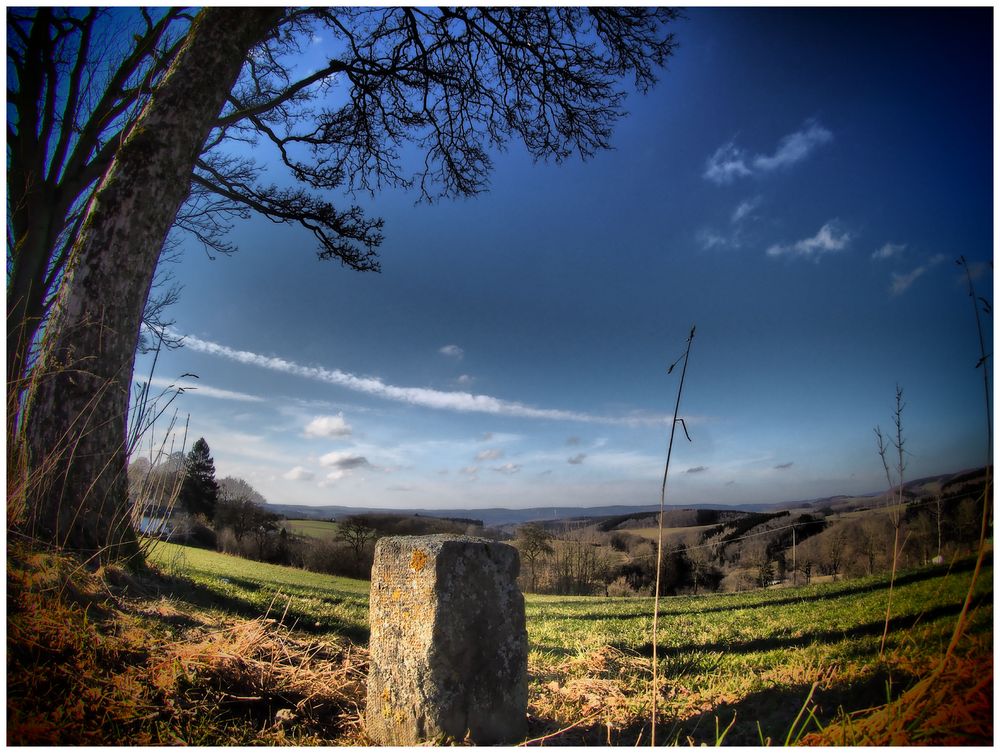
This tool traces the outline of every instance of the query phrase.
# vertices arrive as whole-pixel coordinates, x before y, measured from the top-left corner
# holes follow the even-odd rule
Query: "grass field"
[[[290,520],[281,521],[280,525],[286,529],[289,533],[301,536],[306,536],[316,538],[330,539],[334,538],[338,529],[338,524],[334,522],[308,519],[294,519]]]
[[[660,735],[677,742],[714,743],[731,722],[724,742],[738,744],[784,743],[801,709],[808,705],[814,720],[795,734],[816,730],[843,714],[883,705],[925,675],[946,647],[971,578],[971,561],[961,561],[948,568],[918,570],[897,577],[890,636],[884,659],[878,658],[886,605],[886,577],[874,577],[784,590],[667,598],[661,601],[659,658],[662,678],[660,713],[667,726]],[[529,654],[531,730],[541,736],[572,725],[559,742],[632,745],[637,741],[649,712],[652,599],[528,596],[526,602]],[[315,634],[345,636],[357,643],[366,643],[368,583],[263,564],[182,546],[159,544],[150,557],[166,573],[191,584],[191,594],[179,594],[211,609],[254,617],[268,615]],[[992,567],[978,580],[972,626],[961,646],[965,655],[989,657],[992,678]]]
[[[336,632],[358,642],[367,642],[368,628],[367,622],[369,586],[368,582],[253,561],[212,551],[164,542],[156,542],[149,555],[149,560],[167,574],[190,582],[195,587],[179,593],[181,597],[197,600],[200,605],[216,610],[235,613],[251,618],[262,616],[283,617],[285,624],[314,633]]]

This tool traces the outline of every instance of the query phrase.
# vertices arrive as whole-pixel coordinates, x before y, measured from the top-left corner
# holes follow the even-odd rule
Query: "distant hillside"
[[[624,519],[635,514],[652,514],[659,510],[659,505],[624,505],[585,507],[539,507],[519,509],[499,508],[475,509],[471,508],[449,509],[398,509],[367,507],[294,505],[269,504],[265,506],[272,512],[290,519],[303,519],[338,520],[348,516],[363,514],[407,514],[450,519],[473,519],[488,527],[512,525],[529,522],[540,522],[571,519],[581,521],[588,519],[620,516]],[[726,505],[668,506],[667,509],[739,510],[749,512],[771,509],[773,505],[743,505],[736,507]]]
[[[271,511],[288,519],[306,519],[335,520],[352,515],[376,513],[392,514],[412,514],[431,517],[457,519],[474,519],[489,527],[516,525],[524,523],[573,519],[579,521],[587,519],[620,517],[622,521],[633,515],[648,515],[657,511],[659,505],[615,505],[590,507],[568,506],[538,507],[519,509],[508,508],[414,509],[399,509],[379,507],[321,506],[267,503],[266,507]],[[790,501],[775,503],[726,505],[718,504],[666,505],[670,511],[711,510],[754,512],[768,512],[806,508],[819,511],[825,510],[844,512],[854,509],[869,508],[878,502],[884,491],[852,496],[838,495],[808,500]],[[904,484],[909,494],[924,493],[931,486],[939,484],[946,493],[974,484],[983,476],[985,469],[981,468],[913,480]]]

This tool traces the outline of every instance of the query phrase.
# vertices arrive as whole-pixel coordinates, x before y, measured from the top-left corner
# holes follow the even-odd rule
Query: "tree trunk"
[[[34,536],[109,560],[130,557],[139,552],[127,496],[126,459],[126,423],[134,356],[144,307],[163,242],[187,193],[194,164],[250,50],[280,17],[281,8],[230,9],[212,8],[200,11],[175,62],[119,150],[88,205],[84,225],[68,259],[65,275],[42,345],[37,372],[26,401],[23,430],[27,472],[26,499]]]

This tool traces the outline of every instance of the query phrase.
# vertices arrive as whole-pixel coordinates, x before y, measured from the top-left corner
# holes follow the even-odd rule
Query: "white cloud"
[[[235,349],[190,335],[185,335],[183,344],[193,350],[241,363],[329,384],[376,397],[431,409],[481,413],[539,419],[632,426],[663,424],[669,420],[664,416],[636,414],[624,417],[599,416],[582,412],[535,407],[486,395],[457,391],[446,391],[416,387],[404,387],[388,384],[375,377],[362,377],[339,370],[313,366],[304,366],[289,360]]]
[[[698,232],[697,237],[698,242],[704,250],[710,250],[717,247],[722,248],[735,245],[733,237],[724,235],[711,228],[704,228]]]
[[[460,473],[461,473],[472,478],[478,478],[479,466],[467,466],[460,469]]]
[[[913,283],[930,269],[947,258],[943,255],[939,254],[932,257],[925,263],[906,273],[891,273],[890,293],[894,296],[902,295]]]
[[[343,470],[336,470],[327,474],[324,480],[320,482],[319,486],[326,487],[331,486],[334,482],[339,481],[348,476],[349,471]]]
[[[320,457],[319,461],[321,465],[328,467],[333,467],[339,470],[346,471],[352,470],[357,468],[369,466],[370,464],[366,457],[348,452],[338,451],[333,451]]]
[[[852,237],[850,233],[839,229],[839,224],[835,219],[823,225],[814,236],[801,240],[789,245],[776,244],[767,249],[767,255],[773,257],[788,255],[817,259],[826,253],[843,250],[849,243]]]
[[[250,394],[222,389],[186,380],[171,380],[160,377],[153,377],[147,381],[152,386],[167,390],[178,390],[186,394],[218,399],[231,400],[245,402],[263,402],[264,398]],[[140,383],[147,380],[133,378],[133,382]]]
[[[920,266],[906,273],[892,273],[891,277],[890,292],[895,296],[901,295],[905,291],[921,276],[926,272],[926,266]]]
[[[872,258],[876,260],[884,260],[901,255],[906,248],[906,244],[902,244],[886,243],[872,254]]]
[[[496,460],[504,456],[504,450],[494,448],[481,451],[475,455],[475,461],[483,461]]]
[[[802,130],[784,136],[779,143],[778,147],[773,155],[758,155],[754,160],[753,164],[758,170],[771,171],[788,167],[806,158],[815,148],[832,140],[834,134],[814,121],[809,121]]]
[[[456,382],[459,386],[466,387],[470,386],[475,382],[475,378],[470,375],[466,374],[462,374],[457,377]]]
[[[727,185],[741,178],[750,176],[756,173],[766,173],[789,167],[803,160],[819,146],[833,140],[833,133],[815,121],[807,121],[803,128],[781,138],[773,154],[759,154],[749,160],[745,151],[731,141],[719,147],[707,160],[703,177],[719,185]]]
[[[521,470],[522,466],[518,464],[511,463],[507,463],[498,467],[493,467],[492,470],[502,473],[506,475],[511,475],[515,474]]]
[[[463,358],[464,354],[464,350],[460,346],[453,344],[449,344],[440,348],[438,352],[449,357],[459,360]]]
[[[721,146],[708,158],[703,176],[714,183],[721,185],[732,183],[738,178],[750,175],[751,171],[746,165],[743,151],[736,147],[732,141]]]
[[[741,202],[734,211],[731,217],[731,222],[736,225],[749,217],[760,205],[762,201],[761,197],[755,196]]]
[[[352,427],[345,421],[342,411],[336,415],[330,416],[318,416],[311,420],[304,430],[305,436],[328,438],[350,436],[352,432]]]
[[[314,479],[314,473],[300,466],[297,466],[282,474],[283,479],[295,481],[308,481]]]

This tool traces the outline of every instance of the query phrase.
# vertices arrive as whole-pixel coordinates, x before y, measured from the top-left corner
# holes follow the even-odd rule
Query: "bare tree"
[[[375,540],[377,536],[377,531],[369,525],[365,519],[357,516],[352,516],[338,522],[336,538],[346,543],[353,549],[356,562],[360,563],[365,549],[369,543]]]
[[[668,9],[556,8],[422,8],[204,9],[195,16],[141,14],[145,28],[134,48],[110,48],[152,62],[125,68],[127,81],[113,80],[104,91],[120,100],[121,126],[93,167],[65,222],[41,244],[45,265],[65,254],[22,415],[17,395],[8,394],[9,426],[23,427],[26,476],[30,478],[34,533],[44,539],[110,557],[132,556],[138,551],[125,508],[124,431],[128,390],[145,304],[166,237],[184,206],[198,238],[211,247],[226,219],[253,213],[307,228],[319,243],[319,255],[360,270],[378,269],[374,250],[381,241],[381,220],[369,218],[356,206],[338,208],[314,191],[375,190],[388,186],[414,186],[426,199],[474,195],[485,190],[492,165],[490,152],[517,136],[535,158],[560,160],[608,148],[612,125],[624,114],[620,78],[630,76],[639,92],[648,89],[676,44],[663,26],[677,15]],[[75,98],[73,82],[85,59],[68,53],[58,65],[52,39],[73,34],[77,50],[96,27],[69,17],[26,11],[17,16],[7,54],[16,73],[12,100],[23,104],[25,116],[7,129],[24,159],[44,162],[52,147],[24,148],[34,117],[56,129],[59,91]],[[263,168],[226,150],[229,142],[262,140],[271,145],[299,185],[290,189],[262,183]],[[291,61],[318,28],[336,39],[338,51],[322,69],[294,80]],[[409,142],[422,150],[423,159],[414,172],[405,170],[401,147]],[[19,255],[17,238],[8,237],[8,258]],[[189,25],[175,38],[169,19]],[[72,137],[59,135],[54,150],[59,154]],[[48,70],[48,85],[34,82]]]
[[[537,572],[536,566],[539,560],[547,555],[551,555],[554,551],[551,542],[552,537],[543,527],[533,524],[526,524],[518,528],[515,545],[521,554],[527,561],[531,572],[530,585],[530,590],[535,592]]]

